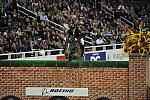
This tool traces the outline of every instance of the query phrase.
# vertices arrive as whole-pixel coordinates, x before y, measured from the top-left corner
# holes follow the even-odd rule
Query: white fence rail
[[[123,54],[122,44],[112,44],[110,45],[105,45],[95,46],[85,47],[84,60],[95,61],[101,60],[112,61],[128,61],[129,59],[128,54],[124,52]]]
[[[24,52],[12,53],[0,54],[0,58],[1,60],[6,59],[15,59],[22,58],[26,58],[29,57],[27,58],[34,57],[44,56],[53,55],[59,55],[63,54],[63,51],[65,50],[61,49],[57,49],[53,50],[42,50],[38,51]]]
[[[93,43],[93,39],[91,37],[85,36],[84,41],[86,43],[91,46]]]
[[[107,50],[117,49],[121,49],[122,48],[122,44],[113,44],[109,45],[103,45],[93,46],[85,47],[85,53],[88,52],[100,51]]]
[[[0,54],[0,58],[1,60],[4,59],[10,59],[25,58],[42,56],[53,55],[59,55],[64,54],[64,49],[56,49],[52,50],[43,50],[37,51],[25,52],[11,53]],[[100,51],[109,50],[118,49],[122,48],[122,44],[113,44],[109,45],[105,45],[93,46],[85,47],[85,54],[89,52],[93,52]],[[117,47],[118,46],[120,47]]]

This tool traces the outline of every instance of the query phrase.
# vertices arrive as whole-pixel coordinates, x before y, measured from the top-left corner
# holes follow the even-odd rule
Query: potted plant
[[[128,31],[128,35],[126,37],[124,41],[124,46],[123,50],[130,55],[133,54],[141,54],[143,56],[145,54],[149,54],[150,52],[150,31],[145,31],[140,28],[138,29],[141,29],[137,32],[134,32],[130,30]]]

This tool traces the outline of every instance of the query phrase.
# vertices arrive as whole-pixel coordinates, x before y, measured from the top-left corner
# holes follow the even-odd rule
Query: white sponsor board
[[[93,61],[95,61],[99,60],[114,61],[129,61],[129,57],[127,53],[123,52],[123,50],[121,49],[113,49],[111,50],[107,50],[99,51],[85,52],[85,55],[84,60],[88,60],[92,61],[93,59],[97,59]],[[98,53],[100,55],[94,56],[92,55],[96,54]]]
[[[41,87],[26,87],[26,95],[29,96],[88,96],[88,88],[55,88]]]
[[[121,49],[117,49],[113,50],[107,50],[106,53],[106,61],[129,61],[129,57],[127,53],[123,52],[123,50]]]

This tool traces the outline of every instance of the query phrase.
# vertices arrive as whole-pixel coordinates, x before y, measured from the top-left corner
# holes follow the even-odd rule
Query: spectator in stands
[[[0,54],[3,54],[3,49],[4,48],[0,47]]]
[[[50,23],[46,23],[46,20],[51,20],[54,22],[56,22],[61,25],[65,25],[66,28],[69,28],[69,23],[73,22],[79,26],[82,34],[83,32],[85,36],[89,36],[93,38],[94,43],[92,44],[97,45],[117,43],[122,43],[125,33],[129,28],[129,27],[120,28],[120,22],[119,22],[113,18],[113,16],[109,14],[104,11],[97,9],[92,5],[91,5],[87,2],[83,2],[76,0],[54,0],[56,1],[50,0],[29,0],[31,1],[27,3],[27,8],[30,9],[39,16],[40,21],[35,20],[37,19],[32,19],[17,12],[17,10],[8,9],[8,13],[5,11],[3,6],[0,6],[0,19],[1,17],[0,24],[0,31],[2,36],[0,36],[0,41],[1,39],[0,46],[1,50],[0,51],[5,53],[12,52],[26,51],[30,51],[33,49],[50,49],[63,48],[64,46],[65,39],[65,35],[51,27]],[[142,28],[146,29],[150,29],[150,25],[149,24],[150,22],[149,17],[146,13],[146,11],[145,7],[140,7],[126,6],[122,3],[121,2],[119,6],[114,6],[113,3],[109,2],[108,3],[107,7],[112,10],[121,10],[125,13],[123,16],[133,23],[136,23],[135,28],[137,31],[139,24]],[[21,0],[20,3],[21,5]],[[7,26],[7,31],[6,29]]]
[[[116,36],[115,39],[116,42],[114,42],[119,44],[122,43],[123,40],[121,34],[120,34]]]
[[[48,19],[47,15],[43,12],[41,16],[40,14],[40,20],[44,21],[48,20]]]
[[[96,43],[96,45],[104,45],[105,44],[105,40],[104,37],[100,36],[97,36]]]
[[[44,50],[48,50],[48,42],[43,40],[41,44],[41,49]]]
[[[105,42],[106,46],[107,45],[111,44],[111,41],[110,36],[104,36]]]

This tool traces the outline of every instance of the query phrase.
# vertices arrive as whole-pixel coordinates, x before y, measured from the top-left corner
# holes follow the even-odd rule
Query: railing
[[[130,27],[134,27],[134,23],[121,16],[121,23],[124,23],[130,26]]]
[[[12,53],[0,54],[0,60],[7,59],[15,59],[20,58],[35,57],[43,56],[52,55],[57,55],[64,54],[64,49],[57,49],[53,50],[42,50],[38,51],[24,52]],[[107,45],[93,46],[85,47],[85,53],[98,51],[109,50],[114,49],[118,49],[122,48],[122,44],[113,44],[111,45]]]
[[[115,15],[115,12],[107,7],[107,6],[103,4],[103,6],[101,3],[101,6],[102,10],[103,10],[113,17],[114,19]],[[121,16],[120,17],[121,23],[123,23],[129,25],[130,27],[134,27],[134,23],[125,18]]]
[[[98,0],[87,0],[90,2],[94,4],[96,4],[96,1]]]
[[[114,18],[114,14],[115,15],[113,10],[112,10],[108,8],[104,5],[101,4],[101,9],[105,11],[109,14]]]
[[[100,51],[107,50],[118,49],[122,49],[122,47],[123,49],[122,44],[112,44],[110,45],[105,45],[93,46],[85,47],[85,53],[89,52]]]
[[[95,5],[99,4],[100,7],[101,5],[101,10],[105,11],[105,12],[114,18],[115,18],[116,14],[117,13],[113,10],[108,8],[104,3],[100,2],[97,1],[99,0],[90,0],[88,1]],[[126,24],[130,26],[130,27],[134,27],[134,23],[125,18],[121,15],[120,17],[119,15],[120,20],[122,24]]]
[[[18,11],[23,14],[34,19],[37,19],[38,17],[38,15],[27,9],[23,7],[18,4],[17,5]],[[57,30],[61,32],[64,32],[66,30],[65,27],[62,26],[49,20],[46,21],[48,21],[50,26],[51,26]]]
[[[38,51],[24,52],[12,53],[0,54],[0,58],[1,60],[6,59],[14,59],[21,58],[34,57],[44,56],[51,55],[56,55],[65,54],[63,52],[65,51],[62,49],[56,49],[54,50],[42,50]]]
[[[92,46],[93,42],[93,39],[87,36],[85,36],[84,41],[85,43],[91,46]]]
[[[25,15],[34,19],[38,18],[37,17],[37,14],[36,14],[29,10],[23,7],[18,4],[17,5],[18,12],[19,12]]]
[[[49,23],[51,27],[52,25],[52,27],[57,29],[55,30],[61,31],[59,32],[64,32],[66,30],[65,27],[62,26],[53,22],[49,20],[47,20]]]

